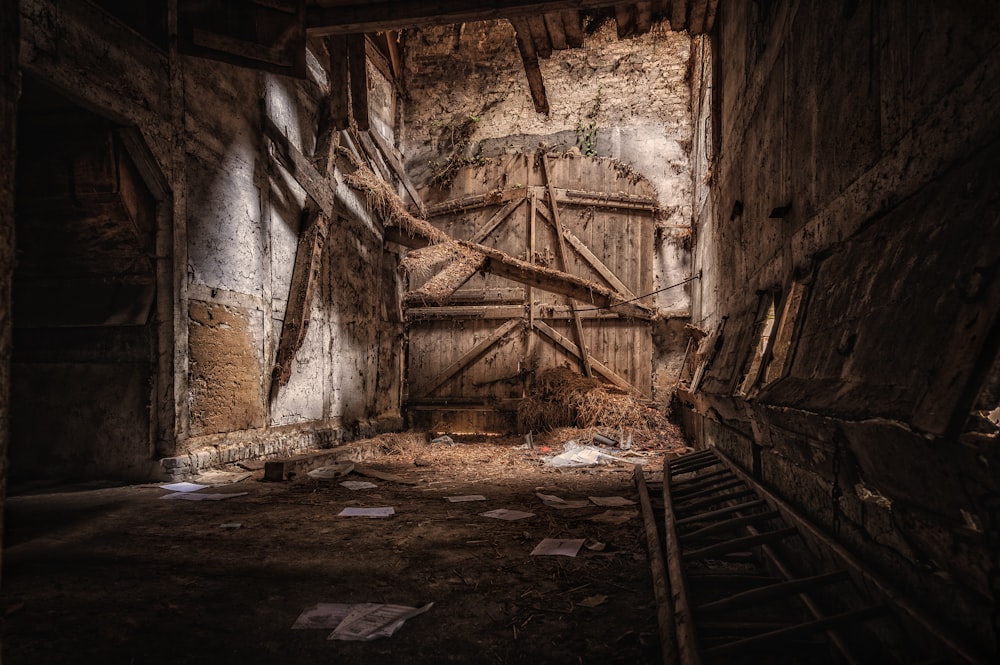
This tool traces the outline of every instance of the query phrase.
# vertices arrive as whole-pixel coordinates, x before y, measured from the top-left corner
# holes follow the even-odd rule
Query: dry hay
[[[426,238],[431,244],[451,241],[449,236],[426,221],[415,217],[406,210],[398,196],[386,182],[365,166],[356,162],[357,171],[345,176],[345,181],[350,187],[365,192],[368,207],[377,213],[386,225],[396,227],[411,237]]]
[[[429,278],[444,264],[453,260],[463,252],[463,247],[452,241],[434,244],[424,248],[410,250],[400,261],[400,269],[406,273],[411,280],[421,280]]]
[[[665,422],[663,415],[645,405],[638,397],[621,389],[578,374],[564,367],[558,367],[545,370],[536,376],[532,384],[529,396],[522,400],[518,408],[518,425],[522,431],[548,431],[558,427],[605,428],[636,431],[642,433],[663,427]]]

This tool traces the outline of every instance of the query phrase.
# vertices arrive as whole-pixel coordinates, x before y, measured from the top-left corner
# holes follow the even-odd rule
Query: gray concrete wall
[[[399,373],[401,329],[397,313],[399,293],[393,255],[384,253],[377,219],[333,220],[307,336],[293,364],[291,380],[269,401],[270,374],[282,326],[305,195],[300,185],[273,160],[261,130],[266,116],[307,156],[313,148],[317,103],[325,93],[325,74],[311,55],[308,79],[299,81],[160,50],[88,3],[57,3],[46,0],[22,1],[22,66],[30,76],[118,124],[138,127],[170,191],[170,214],[160,222],[172,244],[174,265],[171,304],[163,315],[173,326],[172,384],[176,419],[172,440],[158,447],[166,472],[179,476],[203,465],[336,443],[346,437],[399,425]]]
[[[839,536],[973,644],[996,652],[996,636],[989,622],[996,600],[997,563],[989,533],[997,526],[998,454],[996,430],[970,431],[968,419],[996,355],[1000,282],[993,277],[1000,262],[1000,211],[996,175],[1000,160],[1000,118],[995,101],[1000,88],[1000,14],[993,3],[824,2],[794,1],[778,3],[720,3],[712,65],[695,82],[705,103],[695,122],[705,146],[696,152],[696,267],[704,276],[693,296],[693,321],[711,335],[703,348],[706,371],[697,392],[687,397],[690,427],[701,445],[716,444],[750,467],[757,455],[758,476],[831,531],[839,520]],[[757,339],[754,330],[762,298],[777,294],[779,320],[789,293],[806,293],[789,318],[788,338],[772,347],[773,357],[760,382],[742,397],[736,393]],[[831,496],[834,486],[843,490],[839,516]]]
[[[405,67],[408,96],[402,138],[409,172],[419,187],[429,187],[434,175],[451,154],[454,132],[465,126],[471,130],[462,154],[470,162],[480,157],[535,151],[541,144],[562,152],[572,148],[619,160],[654,184],[662,211],[657,216],[653,266],[654,290],[682,281],[691,276],[690,233],[692,186],[689,153],[692,131],[688,72],[692,41],[686,33],[670,32],[664,22],[643,36],[619,40],[612,20],[587,35],[583,48],[557,51],[540,63],[551,111],[547,116],[535,112],[512,28],[506,20],[464,24],[459,32],[452,26],[407,31]],[[655,337],[659,345],[654,356],[654,397],[666,402],[684,351],[685,337],[667,332],[674,326],[665,321]],[[660,292],[654,300],[666,318],[686,319],[690,310],[690,286]]]

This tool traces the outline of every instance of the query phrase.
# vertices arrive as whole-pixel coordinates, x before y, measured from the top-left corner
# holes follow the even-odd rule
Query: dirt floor
[[[556,509],[543,504],[536,491],[572,500],[615,495],[637,501],[630,463],[564,471],[546,466],[541,458],[559,451],[574,430],[561,430],[536,440],[535,450],[516,449],[521,439],[486,439],[433,445],[421,434],[379,436],[385,453],[364,465],[404,477],[415,485],[351,475],[345,479],[374,481],[376,489],[350,490],[336,481],[297,477],[291,482],[262,482],[261,474],[203,492],[248,494],[219,501],[160,500],[168,492],[156,486],[38,488],[8,497],[2,594],[3,660],[6,665],[72,663],[142,664],[231,663],[659,663],[659,637],[639,506]],[[369,642],[328,641],[329,629],[291,630],[299,614],[319,603],[435,603],[429,611],[411,619],[394,635]],[[664,450],[681,450],[683,443],[673,429],[636,443],[633,452],[648,470],[661,469]],[[530,555],[543,538],[586,538],[577,557]],[[393,506],[395,515],[380,519],[337,516],[343,508]],[[480,515],[498,507],[534,513],[534,517],[506,522]],[[481,493],[486,501],[449,503],[444,497]]]

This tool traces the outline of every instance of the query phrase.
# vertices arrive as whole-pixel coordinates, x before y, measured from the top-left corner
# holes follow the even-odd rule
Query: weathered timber
[[[292,362],[305,337],[310,320],[311,304],[317,287],[323,252],[329,228],[329,216],[314,207],[308,207],[303,213],[303,225],[296,252],[275,363],[271,376],[270,397],[272,403],[277,396],[278,390],[290,380]]]
[[[687,25],[687,4],[686,0],[673,0],[671,4],[671,11],[670,23],[672,31],[682,31],[686,29]]]
[[[385,37],[390,58],[390,62],[393,72],[394,79],[397,84],[401,82],[403,74],[402,58],[399,46],[399,40],[400,32],[397,30],[389,30],[385,32]]]
[[[641,35],[647,33],[651,29],[653,21],[653,2],[648,1],[646,2],[637,2],[635,6],[636,8],[636,34]]]
[[[549,35],[551,46],[554,50],[563,50],[569,48],[566,37],[561,15],[558,13],[545,13],[544,18],[545,26]]]
[[[427,217],[431,218],[442,215],[465,212],[492,205],[499,205],[514,199],[524,199],[527,195],[527,191],[524,187],[519,189],[494,190],[481,194],[476,194],[427,206]]]
[[[580,13],[575,10],[560,12],[563,28],[566,38],[567,43],[570,48],[582,48],[584,41],[584,35],[582,27]]]
[[[478,261],[453,261],[447,264],[442,270],[432,277],[418,289],[407,294],[405,300],[406,304],[415,303],[423,304],[429,301],[443,303],[459,288],[480,270],[486,259],[480,255]]]
[[[350,80],[351,108],[355,124],[360,131],[369,130],[367,74],[366,38],[364,34],[349,34],[347,38],[349,76]]]
[[[672,483],[671,470],[666,459],[663,466],[662,496],[664,508],[664,524],[668,572],[673,598],[679,660],[682,665],[700,665],[701,661],[699,645],[694,630],[694,622],[687,593],[687,585],[684,575],[677,528],[678,523],[672,500]]]
[[[405,168],[394,150],[377,131],[370,131],[366,134],[375,144],[393,173],[403,186],[407,192],[422,217],[427,217],[426,208],[419,194],[406,172]]]
[[[579,359],[581,354],[579,347],[570,340],[543,322],[536,319],[533,328],[575,357]],[[588,361],[594,371],[610,382],[625,390],[634,391],[638,389],[616,373],[591,356]]]
[[[698,35],[703,33],[707,7],[707,0],[692,0],[690,10],[689,23],[688,27],[689,33],[693,36]]]
[[[617,29],[617,35],[620,40],[631,36],[636,33],[636,19],[633,5],[629,3],[615,3],[614,10]]]
[[[562,235],[582,259],[625,299],[635,299],[635,295],[586,245],[582,240],[566,228],[562,228]],[[538,214],[555,228],[555,224],[552,217],[552,213],[546,208],[539,207]]]
[[[337,130],[345,130],[349,125],[349,81],[347,39],[342,35],[329,36],[324,40],[329,54],[329,105],[332,124]]]
[[[470,239],[470,242],[477,243],[481,243],[506,219],[511,215],[514,211],[524,200],[523,198],[516,198],[509,201],[499,210],[495,212],[485,224],[476,231]]]
[[[542,172],[546,185],[552,219],[556,232],[558,256],[562,265],[562,270],[568,273],[569,266],[563,228],[555,195],[547,155],[541,154]],[[589,360],[590,356],[588,350],[581,320],[576,310],[575,305],[571,299],[569,304],[572,310],[575,331],[577,336],[577,343],[580,349],[580,358],[585,376],[592,377],[592,372]]]
[[[553,50],[544,19],[541,15],[531,15],[524,19],[528,25],[537,56],[541,59],[548,59],[551,55]]]
[[[516,318],[503,324],[446,368],[436,377],[429,384],[422,392],[423,396],[427,396],[457,374],[480,358],[484,354],[495,344],[506,337],[510,333],[521,326],[521,321]]]
[[[706,14],[704,29],[704,33],[711,33],[714,27],[714,23],[717,11],[718,4],[718,0],[709,0]]]
[[[530,25],[526,19],[510,19],[515,31],[516,41],[526,75],[535,110],[539,113],[548,115],[549,109],[545,88],[538,62],[538,56],[533,41]]]
[[[495,398],[491,397],[477,398],[461,398],[447,397],[445,398],[420,398],[408,399],[405,404],[406,410],[423,411],[436,411],[440,410],[457,411],[491,411],[516,412],[521,398]]]
[[[643,467],[638,464],[633,467],[633,477],[638,491],[654,588],[654,593],[657,605],[657,617],[660,633],[663,664],[677,663],[675,624],[671,591],[653,510],[645,480]]]
[[[269,117],[265,115],[263,129],[265,136],[270,139],[274,148],[272,152],[277,158],[282,167],[290,174],[328,218],[336,213],[336,205],[334,193],[327,179],[322,176],[302,153],[296,149]]]
[[[554,187],[556,201],[561,204],[603,208],[615,210],[638,210],[652,214],[657,207],[656,198],[619,192],[614,193],[567,189]],[[460,212],[464,212],[489,205],[495,205],[515,198],[528,196],[530,192],[539,198],[546,198],[547,188],[540,186],[493,190],[486,193],[472,195],[428,206],[427,215],[431,217]]]

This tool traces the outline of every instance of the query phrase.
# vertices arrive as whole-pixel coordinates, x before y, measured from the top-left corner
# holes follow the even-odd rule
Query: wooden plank
[[[636,31],[636,18],[634,12],[634,6],[630,3],[616,3],[614,6],[614,11],[616,22],[618,39],[622,39],[634,35]]]
[[[741,592],[698,606],[697,610],[699,615],[726,610],[738,609],[805,591],[850,579],[846,571],[838,571],[832,573],[793,579]]]
[[[673,0],[671,6],[672,11],[670,21],[672,31],[682,31],[686,29],[687,23],[687,4],[686,0]]]
[[[433,276],[418,289],[406,294],[405,303],[415,303],[424,304],[429,301],[443,303],[447,301],[453,293],[463,285],[475,274],[479,271],[485,261],[485,257],[480,257],[480,261],[453,261],[447,264],[443,269]]]
[[[653,2],[636,2],[636,32],[639,36],[650,31],[653,21]]]
[[[542,321],[535,319],[534,324],[534,329],[577,358],[580,359],[580,351],[577,345]],[[607,380],[625,390],[634,391],[638,389],[626,380],[591,356],[588,361],[594,371]],[[646,394],[640,390],[639,392]]]
[[[676,644],[675,621],[671,590],[652,505],[645,481],[643,467],[638,464],[633,467],[633,477],[638,491],[646,538],[651,571],[654,585],[654,593],[657,605],[657,619],[660,632],[663,664],[676,662]]]
[[[688,29],[690,34],[694,36],[702,34],[704,30],[704,24],[707,7],[707,0],[692,0],[691,3]]]
[[[795,527],[786,527],[753,535],[733,539],[701,548],[684,552],[683,557],[688,560],[715,557],[735,552],[742,552],[761,545],[782,540],[799,534]]]
[[[526,19],[537,56],[541,59],[547,59],[551,56],[553,48],[550,40],[545,22],[541,15],[530,15]]]
[[[320,174],[327,174],[334,162],[334,152],[339,142],[338,128],[334,120],[335,95],[340,92],[336,87],[338,83],[334,81],[332,67],[328,65],[327,70],[327,82],[328,92],[324,99],[319,104],[315,147],[313,151],[312,160],[313,165]],[[324,41],[320,41],[315,47],[317,51],[317,58],[330,60],[328,47]]]
[[[569,44],[567,43],[565,31],[563,25],[561,14],[557,13],[546,13],[543,17],[553,50],[563,50],[569,48]]]
[[[668,571],[673,596],[679,660],[684,665],[700,665],[701,661],[700,652],[687,593],[687,587],[682,565],[680,550],[680,543],[677,530],[678,522],[672,500],[672,480],[668,460],[664,459],[662,493],[664,509],[664,521]]]
[[[311,205],[303,213],[302,229],[299,239],[287,296],[287,302],[274,366],[271,373],[270,398],[272,402],[277,396],[279,388],[287,384],[291,375],[291,365],[305,337],[311,317],[312,301],[318,285],[323,252],[329,228],[329,216]]]
[[[507,322],[496,329],[487,337],[482,340],[432,380],[428,388],[423,391],[423,396],[428,396],[435,390],[478,359],[495,344],[501,340],[512,331],[520,327],[522,321],[515,319]]]
[[[606,280],[609,285],[621,294],[623,299],[635,299],[635,295],[583,242],[580,238],[567,229],[563,227],[563,236],[583,260],[602,277]],[[538,212],[547,222],[554,225],[550,212],[544,208],[540,208]]]
[[[500,209],[494,213],[486,223],[475,232],[470,241],[474,243],[482,243],[485,238],[497,228],[506,218],[510,216],[513,212],[524,200],[523,198],[517,198],[509,201]]]
[[[426,208],[419,194],[406,172],[405,168],[394,150],[376,130],[369,130],[366,135],[371,139],[382,155],[395,176],[404,187],[417,209],[421,217],[426,217],[427,213]]]
[[[366,52],[366,38],[364,34],[351,34],[347,36],[348,63],[350,86],[351,108],[355,124],[360,131],[369,130],[368,99]]]
[[[743,654],[766,645],[787,641],[794,638],[839,627],[863,622],[883,616],[888,613],[888,609],[883,605],[877,605],[839,614],[825,618],[797,624],[781,629],[716,646],[705,650],[705,655],[714,659],[735,654]]]
[[[549,109],[544,84],[538,63],[538,58],[532,38],[530,26],[525,19],[510,19],[515,29],[516,40],[536,112],[548,115]]]
[[[561,262],[563,271],[569,273],[568,257],[566,249],[563,229],[560,218],[559,210],[554,191],[547,155],[541,154],[542,172],[547,189],[552,219],[556,231],[558,256]],[[592,377],[592,373],[590,365],[590,355],[588,351],[581,320],[576,310],[575,305],[571,299],[570,304],[573,311],[574,327],[576,332],[582,366],[585,376]]]
[[[560,12],[563,28],[567,43],[570,48],[579,48],[583,47],[584,39],[580,13],[575,10]]]

